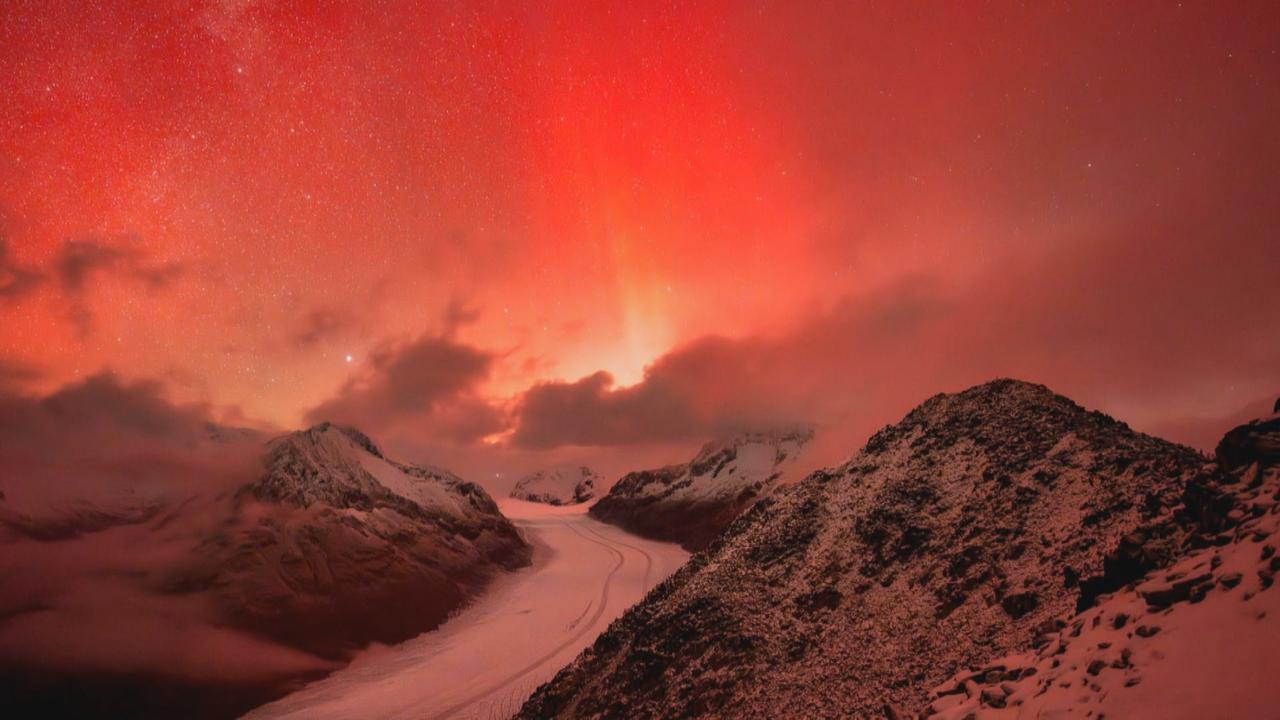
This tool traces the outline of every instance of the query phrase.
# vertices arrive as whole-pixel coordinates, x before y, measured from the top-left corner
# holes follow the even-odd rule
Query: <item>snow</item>
[[[599,476],[588,467],[577,464],[566,464],[537,471],[519,480],[510,493],[510,497],[518,499],[558,505],[589,501],[594,496]]]
[[[1256,489],[1241,490],[1238,496],[1253,508],[1225,546],[1196,550],[1165,570],[1155,571],[1135,586],[1101,598],[1101,603],[1079,615],[1037,651],[1018,653],[986,663],[1005,679],[980,679],[988,670],[962,672],[936,689],[930,720],[1094,717],[1183,719],[1276,717],[1280,702],[1280,686],[1273,679],[1280,653],[1280,592],[1273,586],[1275,538],[1280,529],[1280,473],[1272,469]],[[1164,606],[1171,591],[1179,583],[1205,588]],[[983,693],[994,693],[996,705],[983,700]]]
[[[251,712],[248,718],[467,718],[506,717],[514,713],[529,694],[582,651],[621,613],[686,561],[688,554],[676,545],[641,539],[586,516],[586,504],[557,507],[505,498],[498,505],[535,547],[534,566],[502,578],[481,598],[437,630],[396,646],[372,648],[358,655],[349,666],[282,699]]]
[[[713,443],[706,446],[672,485],[681,486],[671,492],[670,486],[660,483],[649,483],[641,488],[639,496],[665,495],[674,500],[693,503],[737,496],[743,488],[757,482],[767,481],[775,472],[785,477],[793,469],[809,436],[779,437],[773,434],[748,434],[727,443]],[[705,473],[694,475],[692,466],[725,450],[733,450],[734,458],[717,470],[714,466]],[[786,456],[780,463],[777,459],[780,453]]]
[[[425,508],[448,510],[452,515],[467,516],[467,509],[461,501],[461,496],[441,483],[418,478],[409,475],[385,460],[362,450],[349,440],[342,438],[355,454],[361,467],[392,492],[412,501]]]

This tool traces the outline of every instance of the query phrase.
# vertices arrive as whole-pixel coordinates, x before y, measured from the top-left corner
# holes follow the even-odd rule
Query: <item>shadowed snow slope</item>
[[[809,429],[796,430],[744,433],[727,440],[707,443],[689,463],[630,473],[619,480],[591,509],[591,516],[648,537],[676,542],[693,551],[702,549],[716,537],[750,504],[773,489],[794,466],[803,448],[813,437]]]
[[[489,592],[434,631],[391,648],[373,648],[359,655],[350,666],[289,696],[250,713],[249,718],[306,718],[310,720],[344,720],[350,718],[506,718],[516,711],[528,694],[586,647],[612,621],[687,559],[688,554],[675,545],[636,538],[587,517],[582,505],[561,508],[505,499],[502,508],[535,546],[534,566],[497,580]]]
[[[534,472],[518,481],[511,492],[510,497],[517,499],[554,505],[565,505],[585,502],[593,498],[600,479],[598,475],[588,467],[577,465],[565,465]]]
[[[1001,379],[957,394],[936,396],[872,438],[861,452],[840,468],[818,472],[754,504],[719,538],[624,616],[526,704],[520,717],[871,717],[928,703],[928,692],[957,670],[1001,653],[1029,648],[1036,631],[1176,558],[1188,540],[1219,521],[1216,486],[1205,479],[1204,459],[1197,452],[1143,435],[1037,385]],[[1136,548],[1120,539],[1146,526],[1153,535]]]

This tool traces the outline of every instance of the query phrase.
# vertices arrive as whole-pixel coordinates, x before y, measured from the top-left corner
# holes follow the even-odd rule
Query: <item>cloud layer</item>
[[[423,436],[449,438],[466,444],[503,428],[502,413],[478,396],[477,390],[491,374],[495,358],[493,354],[454,340],[447,335],[425,335],[408,343],[386,345],[374,351],[357,376],[347,381],[333,397],[308,411],[305,420],[313,423],[327,420],[356,425],[371,432],[390,431],[396,428],[416,427]]]

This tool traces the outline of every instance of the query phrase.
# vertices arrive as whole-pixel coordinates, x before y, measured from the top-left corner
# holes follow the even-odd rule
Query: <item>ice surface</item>
[[[497,718],[511,716],[529,694],[594,641],[609,623],[687,560],[688,554],[676,545],[641,539],[587,517],[585,505],[556,507],[504,498],[499,506],[535,547],[535,565],[496,581],[489,592],[437,630],[396,646],[371,648],[357,657],[350,666],[287,697],[251,712],[247,718],[312,718],[316,720],[365,717],[392,718]]]

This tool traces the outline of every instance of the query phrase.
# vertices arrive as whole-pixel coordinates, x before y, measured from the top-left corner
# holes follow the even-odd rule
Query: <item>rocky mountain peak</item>
[[[300,432],[313,438],[320,438],[331,431],[342,434],[355,444],[376,457],[385,458],[379,447],[365,434],[354,427],[341,425],[326,421]]]
[[[394,643],[436,626],[498,571],[528,564],[532,551],[482,488],[440,469],[399,463],[384,457],[368,436],[352,428],[324,423],[271,440],[266,449],[263,474],[237,491],[232,518],[202,542],[200,554],[171,581],[175,589],[210,592],[238,626],[321,654],[340,655],[371,640]]]
[[[1167,564],[1201,519],[1211,525],[1221,510],[1200,453],[1135,432],[1102,413],[1090,411],[1040,385],[999,379],[955,394],[934,396],[879,433],[845,464],[783,487],[749,507],[713,543],[632,611],[525,707],[524,717],[589,716],[621,709],[649,717],[880,716],[885,706],[918,707],[930,688],[963,665],[1030,642],[1038,626],[1075,612],[1080,601],[1131,581],[1153,566]]]

